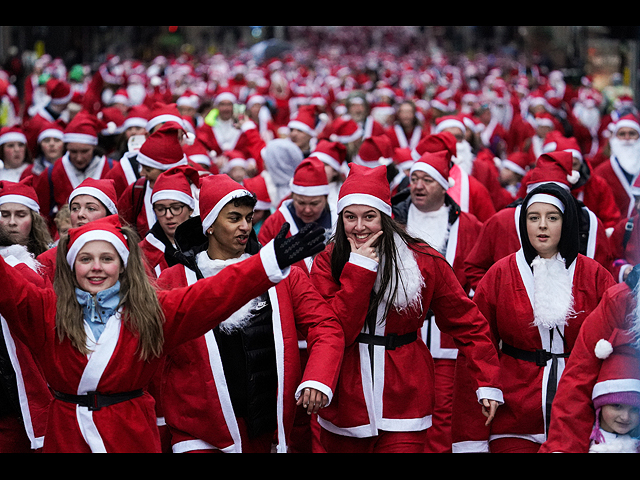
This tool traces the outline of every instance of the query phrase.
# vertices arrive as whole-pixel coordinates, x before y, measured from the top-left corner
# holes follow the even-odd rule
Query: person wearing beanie
[[[290,451],[296,404],[309,415],[331,402],[344,346],[342,330],[332,310],[313,288],[306,274],[300,268],[292,267],[289,277],[265,293],[247,301],[218,326],[193,341],[184,344],[169,354],[167,366],[163,373],[163,403],[166,421],[170,428],[174,452],[270,453],[274,446],[277,453]],[[176,232],[180,263],[163,271],[159,279],[159,288],[180,288],[217,277],[239,262],[260,255],[264,248],[257,241],[251,225],[256,197],[226,175],[213,175],[202,179],[199,200],[200,216],[191,218],[179,226]],[[305,367],[301,368],[297,331],[302,332],[309,345],[309,358]],[[323,230],[311,225],[300,230],[301,234]],[[283,239],[287,232],[286,224],[277,237]]]
[[[315,223],[324,228],[327,240],[331,235],[336,221],[328,202],[329,188],[323,162],[312,157],[302,161],[295,171],[291,184],[291,193],[289,197],[284,199],[276,211],[266,219],[261,229],[258,238],[261,244],[265,244],[276,236],[284,223],[288,223],[290,227],[290,234],[295,234],[306,225]],[[313,263],[313,258],[308,258],[299,265],[304,271],[309,272]]]
[[[63,139],[65,146],[65,154],[37,178],[34,183],[38,196],[42,214],[48,220],[51,231],[55,234],[53,220],[58,209],[66,203],[72,191],[87,178],[100,179],[105,178],[108,172],[113,166],[114,162],[103,154],[98,147],[98,134],[105,126],[103,122],[96,117],[85,112],[79,112],[64,130]]]
[[[40,365],[54,398],[49,405],[43,452],[138,452],[159,453],[161,448],[153,398],[147,390],[150,382],[164,363],[165,355],[184,343],[203,335],[252,299],[258,297],[290,275],[292,263],[325,247],[320,232],[308,231],[288,239],[280,238],[262,248],[259,253],[235,265],[231,265],[217,275],[187,287],[173,290],[156,290],[149,281],[135,231],[120,222],[116,214],[73,229],[59,243],[54,288],[42,288],[32,284],[22,273],[0,257],[0,282],[5,293],[0,300],[0,311],[12,334],[25,343]]]
[[[409,174],[410,186],[406,191],[393,197],[393,218],[412,235],[425,241],[445,257],[454,270],[455,275],[467,294],[472,294],[464,273],[464,259],[475,243],[482,224],[473,215],[463,212],[446,192],[450,186],[449,179],[450,162],[446,151],[434,153],[426,153],[412,166]],[[457,349],[451,336],[441,333],[432,314],[428,315],[422,329],[423,339],[429,348],[434,359],[435,370],[438,391],[434,412],[433,425],[429,431],[426,452],[441,453],[451,452],[451,405],[453,389],[453,377]]]
[[[451,336],[474,367],[480,418],[491,422],[502,399],[498,376],[498,356],[490,338],[488,326],[477,308],[467,296],[444,257],[426,243],[409,235],[393,220],[390,190],[384,165],[373,168],[351,164],[350,171],[341,189],[338,204],[339,215],[335,235],[325,251],[316,256],[311,273],[311,280],[322,296],[330,302],[345,331],[346,346],[334,401],[317,414],[321,428],[320,439],[326,452],[424,452],[429,429],[432,423],[435,388],[433,358],[419,333],[427,311],[433,310],[440,329]]]
[[[112,179],[96,179],[88,178],[72,191],[66,204],[69,209],[69,219],[71,228],[77,228],[95,220],[118,214],[116,193]],[[41,253],[36,258],[40,265],[39,273],[53,283],[56,265],[57,245]]]
[[[27,146],[27,139],[21,127],[16,126],[4,127],[0,130],[0,180],[5,180],[15,182],[20,181],[24,172],[32,162],[32,158]]]
[[[558,388],[552,409],[552,419],[547,440],[540,449],[540,453],[587,453],[592,448],[606,451],[613,446],[613,432],[602,431],[601,418],[597,410],[607,394],[623,394],[628,398],[624,403],[636,403],[629,399],[637,396],[640,319],[640,282],[640,266],[636,265],[624,282],[618,283],[607,291],[597,307],[584,321]]]
[[[532,190],[524,200],[518,221],[521,246],[519,250],[493,265],[479,283],[473,298],[491,328],[493,341],[500,349],[501,379],[506,403],[489,428],[472,419],[472,402],[465,396],[471,393],[462,352],[458,359],[453,411],[453,431],[454,452],[535,453],[546,439],[555,391],[584,319],[596,308],[608,288],[616,284],[608,269],[579,253],[579,224],[576,206],[570,193],[562,187],[554,184],[543,184]]]
[[[521,246],[518,230],[518,221],[523,201],[519,199],[508,207],[499,211],[483,224],[478,240],[465,261],[465,271],[472,288],[476,288],[479,281],[491,266],[499,260],[519,250]],[[573,197],[578,209],[579,225],[579,246],[581,254],[594,259],[607,268],[611,265],[612,255],[606,231],[601,221],[581,202]],[[544,183],[554,183],[569,191],[579,175],[573,173],[572,166],[573,159],[570,152],[557,151],[541,155],[529,178],[529,182],[525,187],[527,192]]]

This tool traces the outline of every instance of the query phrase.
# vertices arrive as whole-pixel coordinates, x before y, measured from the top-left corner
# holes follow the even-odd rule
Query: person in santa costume
[[[414,103],[410,100],[406,100],[399,104],[395,113],[395,119],[392,125],[387,128],[385,133],[391,140],[393,148],[407,148],[411,149],[415,148],[423,137],[429,134],[427,130],[423,128],[422,124],[417,114],[417,109]]]
[[[610,238],[610,243],[612,252],[613,262],[611,270],[615,278],[620,282],[624,282],[635,265],[640,263],[640,230],[638,226],[640,211],[640,176],[633,185],[632,190],[635,200],[635,210],[631,216],[620,221],[614,228]]]
[[[640,123],[635,115],[629,114],[619,119],[612,128],[612,132],[609,142],[611,150],[611,155],[608,160],[603,162],[594,169],[594,173],[604,179],[613,193],[619,210],[623,218],[631,215],[633,211],[635,202],[631,190],[634,181],[640,174]]]
[[[522,201],[518,200],[506,208],[500,210],[484,223],[475,246],[465,260],[465,271],[473,289],[477,287],[478,283],[489,268],[499,260],[519,250],[521,246],[518,220],[522,206]],[[600,220],[581,202],[574,197],[579,216],[579,248],[581,254],[594,259],[607,268],[611,265],[612,255],[606,230]],[[562,186],[569,192],[579,174],[572,169],[573,160],[571,152],[557,151],[541,155],[534,170],[530,176],[526,188],[528,192],[543,183],[552,182]]]
[[[274,213],[267,218],[261,228],[258,237],[259,242],[264,245],[278,234],[283,224],[287,223],[291,226],[289,231],[291,235],[295,234],[306,225],[315,223],[323,228],[327,239],[333,234],[336,218],[328,202],[329,188],[323,162],[316,158],[311,157],[302,161],[296,169],[292,181],[290,198],[285,199]],[[309,274],[313,262],[313,258],[307,258],[298,266]]]
[[[613,435],[609,432],[600,432],[594,427],[600,427],[597,397],[606,392],[620,394],[627,391],[627,396],[638,391],[637,369],[633,374],[627,375],[629,367],[637,366],[640,325],[639,292],[640,266],[636,265],[625,281],[610,288],[605,294],[598,306],[584,321],[559,385],[552,409],[551,423],[547,440],[540,449],[541,453],[563,452],[568,453],[588,453],[591,448],[607,450],[607,445],[614,447],[610,442]],[[625,359],[624,367],[616,365],[615,372],[606,373],[610,367],[608,357],[612,357],[612,363],[617,363],[616,354],[617,339],[624,338],[625,350],[634,357]]]
[[[286,239],[279,238],[262,248],[258,254],[235,265],[231,265],[215,276],[184,288],[156,291],[148,280],[135,231],[121,224],[117,216],[112,215],[72,230],[60,241],[54,288],[43,289],[34,285],[17,270],[0,257],[0,278],[5,294],[0,301],[0,314],[6,319],[10,332],[26,344],[42,367],[44,376],[54,395],[49,407],[43,452],[159,452],[161,447],[153,400],[147,389],[167,354],[183,343],[203,335],[252,299],[257,297],[290,275],[290,265],[324,247],[323,236],[313,231]]]
[[[326,139],[321,139],[314,150],[309,156],[318,159],[324,163],[325,172],[327,176],[327,180],[329,187],[328,201],[330,209],[335,213],[340,188],[344,181],[347,168],[346,157],[347,153],[345,145],[336,141],[330,141]]]
[[[409,235],[393,220],[389,185],[384,165],[373,168],[352,164],[346,180],[341,189],[338,205],[339,214],[335,237],[324,252],[316,256],[311,273],[313,284],[334,309],[345,331],[346,346],[334,401],[318,413],[322,443],[327,452],[424,452],[427,432],[431,425],[436,394],[433,359],[419,332],[429,310],[433,310],[440,329],[453,337],[457,347],[467,352],[473,366],[479,404],[490,422],[503,399],[498,380],[498,357],[490,339],[488,326],[477,308],[467,296],[446,259],[433,248]]]
[[[34,154],[34,158],[32,163],[28,165],[21,175],[21,180],[29,176],[37,177],[53,164],[57,160],[62,157],[65,151],[64,138],[64,132],[63,128],[56,124],[51,122],[43,122],[37,137],[37,145]]]
[[[305,413],[313,413],[331,401],[344,345],[342,330],[332,310],[313,288],[306,274],[294,266],[288,278],[247,303],[212,330],[172,351],[167,358],[167,367],[163,373],[163,402],[167,422],[171,429],[174,452],[214,452],[270,453],[273,441],[277,443],[276,452],[289,451],[296,404],[304,403]],[[181,263],[163,271],[159,279],[159,288],[180,288],[219,275],[232,265],[258,254],[261,248],[252,229],[252,218],[256,197],[238,183],[223,175],[203,177],[199,200],[200,214],[178,227],[176,234]],[[302,331],[309,345],[309,357],[303,372],[300,363],[297,330]],[[300,230],[303,235],[311,229],[323,230],[311,225]],[[286,226],[278,236],[285,237]]]
[[[391,141],[386,135],[375,135],[364,138],[356,154],[352,159],[352,162],[361,165],[373,168],[383,164],[387,170],[387,176],[389,183],[392,196],[406,189],[409,183],[409,177],[396,164],[394,160],[394,150],[392,146]]]
[[[413,236],[424,240],[445,257],[453,269],[458,280],[468,294],[471,293],[464,272],[464,258],[473,246],[482,225],[473,215],[463,212],[447,193],[449,186],[449,171],[451,163],[449,153],[445,150],[435,153],[426,152],[410,169],[411,182],[406,198],[400,201],[403,195],[397,195],[392,199],[393,207],[393,218],[399,223]],[[450,428],[453,385],[453,377],[457,352],[453,339],[439,330],[433,314],[428,316],[421,330],[423,340],[428,347],[434,360],[437,393],[432,426],[428,431],[426,453],[450,453],[452,449]]]
[[[88,178],[72,191],[67,202],[69,209],[69,219],[71,228],[78,228],[92,221],[100,219],[110,215],[118,215],[116,191],[113,184],[113,180]],[[53,283],[55,274],[57,251],[57,246],[54,246],[36,256],[40,266],[40,273]]]
[[[5,180],[14,182],[18,182],[27,168],[32,164],[32,157],[27,147],[27,139],[21,127],[17,126],[6,126],[0,129],[0,180]]]
[[[98,118],[85,112],[79,112],[64,130],[63,140],[66,146],[66,151],[64,155],[37,178],[34,185],[38,194],[39,202],[42,214],[47,219],[51,229],[55,232],[53,220],[58,209],[66,203],[72,191],[83,181],[88,178],[98,179],[105,178],[108,172],[113,166],[113,161],[104,155],[98,147],[98,133],[106,126]]]
[[[170,120],[161,124],[143,143],[136,156],[137,161],[141,167],[141,178],[135,182],[128,185],[118,200],[118,210],[123,220],[136,228],[139,236],[143,238],[149,230],[157,221],[151,201],[155,183],[161,173],[174,167],[189,164],[180,141],[185,132],[180,123]]]
[[[215,96],[212,113],[207,116],[203,125],[198,126],[196,130],[196,136],[201,139],[209,151],[214,152],[218,155],[222,155],[226,151],[238,150],[246,153],[247,143],[244,133],[238,126],[238,119],[234,114],[234,105],[238,104],[237,96],[233,92],[223,89]]]
[[[157,220],[139,244],[147,263],[150,275],[154,278],[158,278],[163,270],[177,263],[174,255],[175,251],[175,232],[179,225],[197,213],[197,199],[200,183],[200,173],[188,164],[171,168],[159,175],[154,186],[151,202]]]
[[[557,385],[583,321],[596,307],[607,289],[616,283],[609,271],[597,262],[579,253],[579,226],[577,208],[570,193],[560,186],[548,182],[533,189],[524,200],[518,221],[522,247],[490,268],[477,287],[473,299],[491,327],[493,341],[500,349],[501,379],[506,402],[489,428],[475,419],[476,407],[468,398],[471,389],[467,387],[465,360],[458,356],[453,411],[453,431],[454,452],[535,453],[546,439],[553,400]]]
[[[0,314],[0,374],[2,378],[0,385],[0,453],[24,453],[41,450],[43,444],[46,427],[47,409],[52,397],[39,365],[24,343],[10,332],[6,321]],[[47,245],[37,248],[39,244],[29,239],[38,228],[33,220],[39,214],[36,194],[29,182],[29,180],[18,183],[0,181],[0,256],[17,270],[27,280],[40,288],[51,286],[39,274],[39,265],[34,255]],[[48,233],[44,220],[40,219],[39,228],[48,238]]]

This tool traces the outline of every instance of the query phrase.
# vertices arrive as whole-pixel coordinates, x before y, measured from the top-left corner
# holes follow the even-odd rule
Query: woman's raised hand
[[[383,231],[379,231],[359,247],[358,247],[353,239],[348,237],[347,238],[351,246],[351,251],[353,252],[371,259],[377,262],[379,262],[377,251],[373,245],[378,238],[383,234]]]

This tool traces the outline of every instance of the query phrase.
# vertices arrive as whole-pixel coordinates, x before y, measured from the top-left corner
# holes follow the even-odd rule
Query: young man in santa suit
[[[609,159],[596,167],[594,173],[604,179],[612,190],[619,210],[623,217],[627,217],[632,214],[635,202],[631,190],[634,181],[640,173],[640,123],[635,115],[629,114],[619,119],[612,128],[612,134],[609,140],[611,155]]]
[[[84,180],[88,178],[99,179],[105,178],[115,162],[103,155],[98,146],[98,133],[106,126],[97,117],[81,111],[74,118],[65,129],[63,136],[63,140],[66,145],[66,153],[37,178],[35,185],[42,214],[48,220],[51,230],[55,231],[54,217],[59,208],[67,202],[70,194]]]
[[[274,441],[278,452],[288,452],[296,405],[303,405],[309,414],[315,413],[331,401],[336,382],[344,344],[342,329],[332,310],[313,288],[306,273],[293,266],[288,277],[265,294],[251,301],[204,336],[183,345],[170,353],[163,379],[163,401],[167,423],[172,430],[173,452],[270,452]],[[260,247],[251,227],[255,197],[236,182],[224,175],[203,177],[199,200],[200,216],[192,218],[180,226],[176,233],[182,263],[162,272],[159,282],[161,288],[176,288],[195,283],[200,279],[216,275],[226,267],[258,253]],[[303,372],[300,365],[297,330],[303,332],[310,349],[309,359]],[[299,232],[304,235],[318,227],[310,225]],[[282,240],[288,231],[285,225],[276,241]]]
[[[593,430],[597,423],[596,411],[593,399],[604,385],[598,386],[599,378],[608,356],[615,352],[615,342],[611,342],[616,332],[626,334],[629,339],[628,345],[634,350],[633,354],[637,360],[640,325],[640,290],[639,286],[640,266],[636,265],[628,276],[625,282],[619,283],[608,290],[597,307],[583,322],[558,388],[551,412],[552,416],[548,437],[538,452],[545,453],[559,452],[576,453],[585,453],[589,452]],[[610,382],[610,387],[617,387],[621,382]],[[631,384],[637,387],[637,379]]]
[[[412,167],[410,171],[411,181],[407,198],[399,202],[398,194],[393,200],[393,216],[396,221],[405,227],[408,233],[424,240],[446,258],[466,292],[470,294],[470,289],[464,273],[464,260],[466,255],[474,245],[482,225],[473,215],[461,211],[460,207],[448,196],[450,159],[449,151],[442,151],[435,153],[425,153]],[[433,315],[428,315],[422,330],[423,339],[434,359],[437,393],[432,426],[428,431],[426,453],[444,453],[451,452],[451,412],[455,363],[457,350],[452,337],[439,331]]]
[[[513,203],[509,208],[502,209],[484,223],[475,246],[465,260],[465,271],[472,288],[476,288],[480,280],[490,267],[499,260],[519,250],[521,246],[518,231],[518,220],[522,201]],[[597,261],[608,269],[612,260],[608,237],[601,221],[581,202],[574,197],[578,210],[580,223],[579,228],[580,253]],[[526,187],[528,192],[540,184],[546,182],[553,182],[559,184],[569,191],[578,176],[572,169],[573,160],[571,152],[558,151],[541,155]]]

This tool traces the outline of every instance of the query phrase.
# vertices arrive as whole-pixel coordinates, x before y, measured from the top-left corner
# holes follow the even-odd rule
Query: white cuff
[[[304,382],[298,387],[296,391],[295,396],[296,402],[300,397],[304,389],[307,388],[312,388],[317,390],[324,394],[328,397],[328,401],[327,406],[331,403],[332,397],[332,392],[330,388],[322,383],[315,381],[310,380]]]
[[[618,283],[623,283],[624,281],[624,275],[626,268],[633,265],[629,264],[624,264],[626,265],[622,265],[619,271],[618,278]]]
[[[502,391],[499,389],[491,387],[480,387],[476,392],[479,403],[483,399],[494,400],[501,404],[504,404],[504,399]]]
[[[368,257],[359,254],[351,251],[349,259],[349,263],[354,264],[371,271],[377,272],[378,266],[378,262]]]
[[[485,440],[483,441],[468,441],[453,443],[452,446],[452,453],[489,453],[489,442]]]
[[[283,271],[279,266],[275,254],[275,250],[273,240],[272,240],[263,247],[260,251],[260,256],[265,271],[269,279],[273,283],[278,283],[287,277],[290,272],[290,267],[286,267]]]

